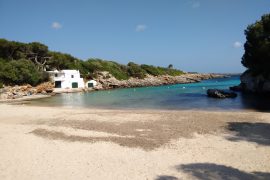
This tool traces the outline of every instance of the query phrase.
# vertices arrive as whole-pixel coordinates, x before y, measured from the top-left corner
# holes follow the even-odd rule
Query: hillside
[[[50,51],[47,46],[38,42],[26,43],[11,41],[4,39],[0,39],[0,87],[2,84],[9,85],[15,85],[28,84],[35,85],[48,80],[48,77],[44,70],[51,70],[74,69],[79,70],[85,79],[95,78],[98,72],[106,71],[113,75],[118,80],[127,80],[132,77],[134,78],[143,79],[148,75],[157,76],[164,75],[177,76],[183,74],[182,70],[172,69],[172,65],[169,65],[168,68],[143,64],[141,65],[131,62],[126,65],[120,64],[116,62],[90,58],[89,60],[84,61],[69,54],[58,52]]]

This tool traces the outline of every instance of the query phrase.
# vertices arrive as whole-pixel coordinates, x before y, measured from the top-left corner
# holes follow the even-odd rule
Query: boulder
[[[233,98],[237,97],[237,94],[231,91],[227,90],[212,89],[208,89],[207,91],[207,95],[210,97],[217,98]]]
[[[255,75],[251,72],[248,70],[242,74],[240,80],[241,78],[241,82],[243,90],[243,91],[257,93],[270,93],[270,77],[266,77],[261,74]]]
[[[230,90],[240,92],[238,91],[242,91],[242,84],[240,84],[236,86],[229,87]]]

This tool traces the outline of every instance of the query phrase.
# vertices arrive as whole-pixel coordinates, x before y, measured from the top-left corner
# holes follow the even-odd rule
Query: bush
[[[146,71],[143,69],[138,65],[132,62],[128,63],[128,72],[129,76],[135,77],[141,79],[145,78],[146,76]]]
[[[141,68],[145,70],[148,74],[155,76],[163,75],[166,73],[164,72],[159,70],[157,67],[143,64],[142,66],[141,64]]]
[[[3,84],[4,83],[0,82],[0,88],[3,88]]]
[[[116,79],[121,80],[125,80],[129,78],[127,71],[127,67],[125,66],[112,61],[106,61],[99,59],[90,59],[84,63],[84,67],[86,68],[88,72],[93,73],[97,71],[107,71],[115,77]]]
[[[167,71],[166,71],[168,75],[173,76],[178,76],[184,74],[183,71],[178,70],[174,69],[167,69]]]
[[[47,75],[43,72],[38,71],[38,70],[34,63],[30,62],[32,61],[22,59],[22,60],[13,61],[7,62],[0,62],[0,81],[8,85],[15,85],[30,84],[35,86],[39,83],[48,79],[48,75]]]
[[[147,65],[144,65],[146,64],[140,66],[149,74],[154,76],[167,75],[174,76],[178,76],[182,74],[183,74],[183,72],[179,70],[169,68],[159,67],[158,67]]]

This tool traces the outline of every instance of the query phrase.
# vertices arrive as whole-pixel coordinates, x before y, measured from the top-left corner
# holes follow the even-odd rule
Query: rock
[[[270,93],[270,77],[265,77],[262,75],[261,74],[257,75],[253,75],[252,72],[251,72],[247,70],[247,71],[242,74],[240,78],[243,91],[257,93]]]
[[[11,98],[14,99],[16,99],[24,97],[21,95],[15,95]]]
[[[4,93],[1,93],[0,95],[0,99],[8,99],[8,94]]]
[[[31,96],[32,94],[31,90],[30,92],[29,90],[26,94],[27,96]]]
[[[46,89],[46,91],[45,89],[46,93],[52,93],[53,91],[53,89]]]
[[[237,97],[237,94],[231,91],[225,90],[213,89],[209,89],[207,90],[207,94],[209,97],[218,98],[233,98]]]
[[[50,82],[45,82],[40,84],[36,87],[37,93],[41,93],[45,91],[45,93],[48,89],[49,91],[54,88],[53,84]]]
[[[7,98],[5,99],[13,99],[13,95],[14,96],[12,92],[7,92],[6,95],[7,93]]]
[[[237,92],[242,91],[242,84],[240,84],[236,86],[229,87],[230,90],[235,91],[239,91]]]
[[[22,97],[28,95],[24,92],[20,91],[16,93],[17,96]]]

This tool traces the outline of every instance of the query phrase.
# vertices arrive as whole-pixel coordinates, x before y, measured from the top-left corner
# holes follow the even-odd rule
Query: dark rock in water
[[[242,85],[240,84],[236,86],[229,87],[230,90],[235,91],[242,91]]]
[[[227,90],[212,89],[208,89],[207,91],[207,95],[210,97],[217,98],[233,98],[237,97],[237,94],[231,91]]]

